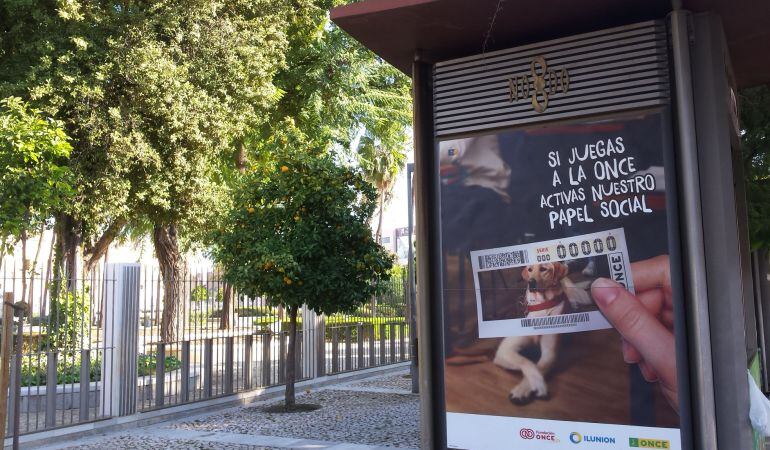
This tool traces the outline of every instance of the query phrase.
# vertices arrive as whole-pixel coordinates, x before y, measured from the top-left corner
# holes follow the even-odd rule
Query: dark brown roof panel
[[[664,17],[671,8],[669,0],[583,0],[579,1],[549,0],[368,0],[338,7],[331,11],[332,20],[367,47],[404,72],[409,74],[415,53],[420,52],[428,59],[439,61],[553,38],[652,19]],[[770,0],[684,0],[684,7],[695,12],[715,11],[723,20],[735,75],[739,87],[770,83]],[[497,10],[496,18],[490,34],[490,24]]]

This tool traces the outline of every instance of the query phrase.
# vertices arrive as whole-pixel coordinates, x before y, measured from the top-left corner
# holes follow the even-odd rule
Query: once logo
[[[582,437],[579,433],[575,432],[572,432],[570,435],[570,441],[575,444],[582,442]]]
[[[668,440],[664,440],[641,438],[629,438],[629,447],[641,448],[664,449],[670,449],[670,443]]]
[[[535,435],[535,431],[531,429],[527,428],[522,428],[520,431],[520,436],[521,438],[531,440],[529,439],[534,439]]]
[[[539,113],[543,112],[548,108],[549,97],[559,94],[565,94],[569,91],[570,81],[569,74],[567,68],[561,68],[558,72],[550,68],[546,60],[543,56],[535,56],[531,62],[529,74],[514,76],[508,78],[509,102],[517,102],[520,100],[529,99],[534,110]]]

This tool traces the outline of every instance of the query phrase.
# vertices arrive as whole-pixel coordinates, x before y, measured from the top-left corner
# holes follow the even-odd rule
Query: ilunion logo
[[[592,434],[583,435],[577,432],[572,432],[569,437],[570,441],[574,444],[586,443],[599,444],[615,444],[616,442],[615,438],[613,437],[598,435],[590,435]]]

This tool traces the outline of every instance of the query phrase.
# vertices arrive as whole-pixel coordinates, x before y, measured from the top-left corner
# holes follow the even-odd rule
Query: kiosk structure
[[[749,249],[739,140],[738,89],[770,81],[770,4],[758,1],[628,1],[590,0],[582,2],[499,0],[369,0],[332,9],[332,20],[372,50],[412,77],[414,89],[414,127],[422,448],[492,449],[645,448],[726,450],[760,448],[761,441],[749,422],[749,382],[767,388],[766,326],[767,260]]]

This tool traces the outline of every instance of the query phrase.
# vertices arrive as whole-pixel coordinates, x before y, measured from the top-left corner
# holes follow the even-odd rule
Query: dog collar
[[[527,308],[528,312],[540,311],[552,308],[558,305],[563,302],[566,296],[562,292],[562,294],[548,301],[534,305],[528,305]]]

